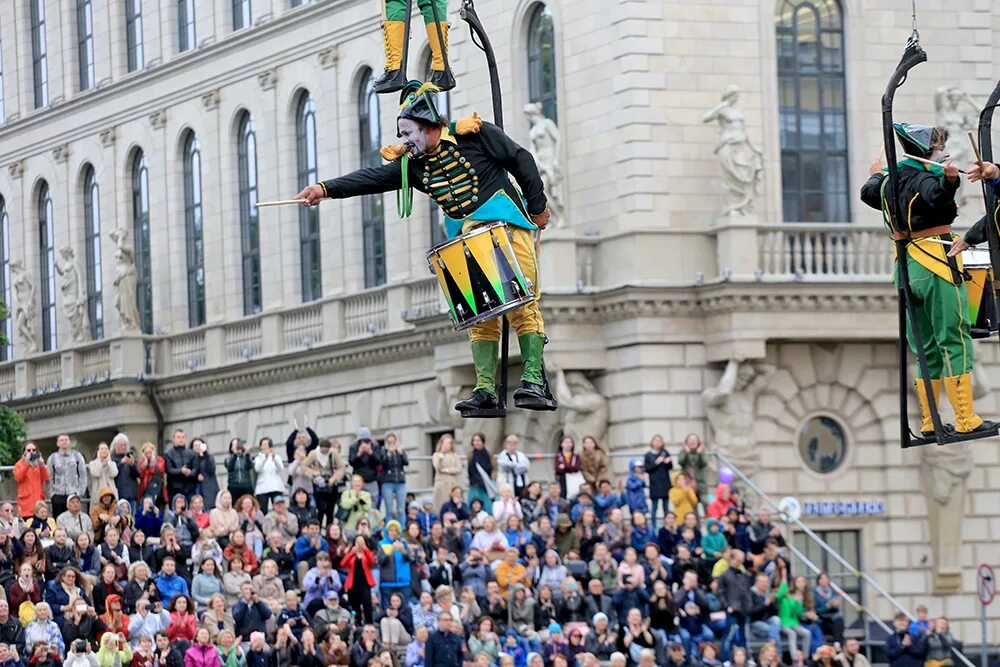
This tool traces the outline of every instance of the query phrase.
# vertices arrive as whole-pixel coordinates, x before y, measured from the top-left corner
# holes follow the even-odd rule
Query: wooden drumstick
[[[263,202],[259,202],[254,205],[259,208],[266,207],[280,206],[287,205],[296,205],[301,204],[307,200],[304,199],[293,199],[289,200],[279,200]]]
[[[972,131],[968,131],[968,136],[971,143],[976,157],[976,161],[982,171],[983,166],[981,154]]]

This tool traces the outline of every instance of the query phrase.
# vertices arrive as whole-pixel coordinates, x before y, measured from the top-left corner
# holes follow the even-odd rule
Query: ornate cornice
[[[133,380],[122,379],[107,382],[100,385],[69,389],[47,395],[9,401],[10,407],[14,408],[28,421],[76,414],[90,410],[99,410],[122,405],[147,402],[143,385]]]

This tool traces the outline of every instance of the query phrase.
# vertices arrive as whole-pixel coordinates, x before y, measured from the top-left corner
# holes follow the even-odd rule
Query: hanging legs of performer
[[[377,93],[389,93],[401,90],[406,80],[406,73],[401,71],[404,51],[407,47],[404,41],[407,4],[407,0],[385,0],[385,18],[383,26],[386,62],[384,72],[375,83],[374,88]],[[432,56],[430,82],[443,91],[451,90],[456,84],[454,76],[445,66],[445,57],[448,47],[447,0],[416,0],[424,21]],[[435,14],[432,2],[436,5],[438,21],[435,21]]]
[[[961,259],[947,256],[943,245],[933,239],[952,240],[951,225],[957,215],[955,197],[959,184],[959,169],[949,162],[946,146],[948,132],[946,128],[896,124],[895,131],[906,153],[947,164],[942,168],[907,159],[898,164],[900,176],[897,195],[908,219],[901,221],[892,220],[886,200],[886,176],[878,160],[872,165],[870,178],[862,188],[861,199],[870,206],[882,210],[895,240],[907,240],[907,256],[896,261],[906,261],[915,314],[914,321],[907,317],[907,336],[910,347],[916,353],[912,327],[919,327],[936,406],[942,384],[955,412],[954,430],[960,433],[984,432],[996,429],[997,423],[984,420],[976,414],[973,403],[972,373],[974,354],[970,330],[968,291],[963,278]],[[919,366],[917,388],[921,413],[920,434],[931,437],[935,430],[931,416],[928,396]]]

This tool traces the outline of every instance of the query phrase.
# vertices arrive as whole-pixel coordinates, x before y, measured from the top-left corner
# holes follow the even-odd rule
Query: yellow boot
[[[924,381],[919,378],[915,383],[919,402],[921,418],[920,433],[926,436],[933,436],[935,431],[931,415],[928,397],[926,393]],[[935,405],[940,412],[940,391],[942,383],[941,379],[931,379],[931,386]],[[944,426],[945,430],[949,430],[952,428],[950,424]]]
[[[401,21],[391,21],[387,20],[383,22],[384,44],[386,60],[383,73],[374,84],[375,93],[389,93],[401,90],[404,83],[405,73],[401,72],[401,67],[404,44],[405,23]]]
[[[955,425],[957,433],[967,433],[979,431],[987,431],[995,429],[998,425],[991,421],[985,421],[975,413],[973,401],[973,391],[971,374],[942,378],[949,399],[955,412]]]
[[[432,74],[430,81],[441,90],[445,91],[453,89],[456,84],[454,77],[449,68],[445,68],[444,56],[447,52],[449,41],[449,25],[446,21],[439,24],[431,23],[425,25],[432,56],[431,68]],[[438,27],[444,40],[443,49],[439,38]]]

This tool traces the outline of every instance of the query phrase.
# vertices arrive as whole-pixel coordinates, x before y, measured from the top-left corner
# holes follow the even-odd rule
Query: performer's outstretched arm
[[[402,181],[401,162],[397,161],[376,167],[359,169],[346,175],[307,186],[295,197],[304,200],[306,206],[312,206],[318,204],[322,199],[327,198],[339,199],[371,194],[376,194],[398,190],[402,187]]]

